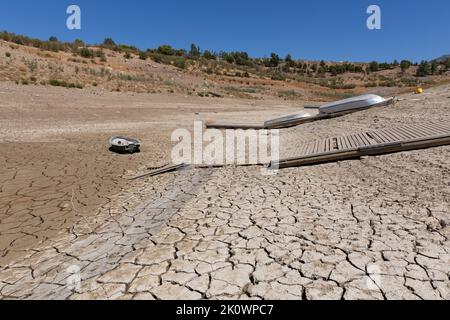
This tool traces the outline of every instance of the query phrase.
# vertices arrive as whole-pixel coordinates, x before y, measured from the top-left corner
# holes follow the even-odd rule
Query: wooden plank
[[[337,138],[331,138],[330,141],[330,151],[334,151],[338,150],[338,142]]]
[[[320,143],[319,142],[318,153],[322,153],[325,152],[326,139],[322,139]]]
[[[450,127],[444,126],[446,125],[436,124],[425,124],[421,126],[422,128],[435,131],[444,132],[450,132]]]
[[[444,120],[431,120],[433,121],[429,121],[429,123],[442,124],[448,126],[450,129],[450,123],[448,121]]]
[[[329,138],[329,150],[330,152],[336,150],[337,148],[337,142],[336,138]]]
[[[321,139],[318,144],[316,153],[323,153],[324,151],[324,149],[325,139]]]
[[[381,144],[381,143],[385,143],[389,142],[389,139],[386,138],[380,134],[380,132],[375,131],[371,131],[370,134],[377,142]]]
[[[358,145],[358,149],[359,148],[365,145],[364,142],[363,144],[357,133],[356,132],[353,136],[353,138],[356,142],[356,144]]]
[[[409,135],[413,137],[413,139],[415,138],[428,136],[433,135],[431,132],[424,131],[421,129],[415,128],[411,128],[406,126],[404,127],[399,128],[399,130],[409,133]]]
[[[369,140],[373,144],[378,144],[383,143],[383,140],[379,137],[375,135],[371,130],[370,132],[366,132],[365,134]]]
[[[311,146],[311,150],[310,148],[309,154],[313,154],[315,153],[316,141],[315,139],[313,142],[312,140]]]
[[[326,138],[323,145],[323,151],[326,152],[330,152],[330,138]]]
[[[402,135],[400,135],[391,128],[387,129],[385,131],[387,135],[391,136],[394,142],[403,140],[404,138],[404,136]]]
[[[359,134],[354,134],[354,138],[355,138],[358,144],[358,147],[366,146],[366,145],[362,139],[361,138]]]
[[[446,121],[438,120],[432,120],[434,121],[430,121],[424,124],[436,125],[450,129],[450,123]]]
[[[262,124],[248,124],[228,123],[207,123],[206,126],[207,129],[232,129],[253,130],[262,130],[267,128]]]
[[[330,152],[334,149],[333,146],[333,142],[332,138],[328,138],[326,144],[325,150],[326,152]]]
[[[353,137],[354,138],[356,142],[358,147],[360,147],[365,146],[365,145],[361,139],[360,140],[359,134],[354,134]]]
[[[330,152],[331,150],[331,138],[327,138],[325,141],[324,148],[324,152]]]
[[[337,150],[341,150],[342,148],[342,144],[341,139],[342,138],[338,137],[336,139],[336,144]]]
[[[430,129],[418,128],[419,127],[414,128],[410,126],[405,126],[400,129],[407,132],[410,132],[410,134],[416,136],[414,137],[426,136],[435,135],[437,132]]]
[[[422,132],[423,134],[432,135],[439,133],[447,132],[447,130],[442,129],[438,127],[436,127],[430,124],[426,124],[418,126],[410,125],[406,126],[407,129],[414,131]]]
[[[317,146],[316,153],[323,153],[323,150],[325,141],[326,140],[322,139],[318,141]]]
[[[363,132],[365,133],[361,133],[361,136],[367,144],[367,145],[371,145],[378,144],[378,142],[370,136],[368,132]]]
[[[313,154],[315,149],[315,141],[312,141],[310,147],[309,154]]]
[[[432,136],[438,134],[439,134],[439,132],[431,129],[426,129],[423,127],[416,127],[408,126],[404,126],[398,129],[407,132],[411,135],[415,137],[419,137]]]
[[[337,140],[338,150],[342,150],[347,147],[344,146],[343,137],[338,137]]]
[[[367,133],[374,141],[376,141],[377,144],[380,144],[386,142],[385,139],[378,135],[378,133],[374,131],[371,131]]]
[[[392,132],[401,138],[401,140],[410,140],[415,138],[417,137],[405,132],[398,128],[390,128],[391,132]]]
[[[344,141],[345,146],[344,150],[349,149],[353,148],[352,147],[350,142],[348,136],[343,136],[345,137],[341,137],[343,138],[343,143]]]
[[[383,131],[383,135],[384,133],[390,140],[390,141],[394,142],[397,141],[401,141],[401,138],[392,132],[392,131],[388,129],[384,129]]]
[[[382,130],[380,130],[376,132],[376,134],[383,138],[385,140],[384,143],[387,143],[393,141],[393,139],[387,135],[386,134],[384,131],[384,129]]]
[[[314,141],[312,141],[308,143],[308,148],[307,146],[306,154],[311,154],[314,146]]]
[[[434,121],[429,123],[430,125],[434,125],[450,131],[450,123],[449,123],[438,121],[434,122]]]
[[[372,145],[372,143],[370,143],[368,139],[364,136],[364,133],[359,133],[358,136],[360,140],[361,140],[363,144],[367,146]]]
[[[188,165],[186,164],[182,164],[178,165],[175,165],[152,171],[135,177],[129,179],[131,180],[135,180],[146,177],[151,177],[165,173],[167,173],[175,171],[188,167]]]
[[[302,145],[300,151],[301,149],[300,154],[304,155],[305,153],[306,155],[306,151],[307,149],[308,143],[304,142]]]
[[[323,153],[323,142],[324,140],[322,139],[320,140],[318,140],[317,143],[316,149],[316,153]]]
[[[348,140],[350,144],[350,149],[353,149],[358,147],[358,143],[357,142],[354,138],[353,135],[349,135],[348,138]]]

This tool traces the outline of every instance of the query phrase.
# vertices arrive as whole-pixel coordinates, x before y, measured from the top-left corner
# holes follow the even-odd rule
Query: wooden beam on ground
[[[158,175],[175,171],[188,167],[189,166],[185,164],[181,164],[179,165],[169,166],[161,169],[155,170],[129,179],[132,180],[136,180],[141,178],[157,176]]]
[[[229,123],[206,123],[206,128],[209,129],[229,129],[236,130],[240,129],[245,130],[252,130],[250,129],[257,130],[262,130],[267,128],[262,124],[249,124]]]

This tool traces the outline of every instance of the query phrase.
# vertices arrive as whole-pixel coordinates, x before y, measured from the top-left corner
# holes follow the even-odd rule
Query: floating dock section
[[[374,156],[386,154],[441,146],[450,145],[450,123],[437,121],[432,121],[419,124],[414,124],[402,126],[394,128],[370,131],[343,136],[307,142],[295,147],[291,153],[284,156],[284,159],[270,164],[271,168],[284,168],[311,165],[355,159],[365,156]]]

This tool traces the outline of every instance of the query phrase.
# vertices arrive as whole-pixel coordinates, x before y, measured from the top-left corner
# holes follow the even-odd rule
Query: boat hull
[[[322,106],[318,109],[321,114],[331,114],[345,112],[360,109],[368,108],[374,105],[382,104],[386,100],[382,97],[377,95],[370,94],[364,95],[351,98],[330,103]]]
[[[117,153],[135,153],[140,151],[141,142],[139,140],[118,136],[114,137],[113,137],[109,140],[110,150]]]

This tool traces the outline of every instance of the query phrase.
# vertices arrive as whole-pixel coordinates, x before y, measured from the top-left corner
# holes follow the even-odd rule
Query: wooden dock
[[[450,123],[441,121],[433,121],[419,124],[414,124],[402,126],[394,128],[370,131],[344,136],[336,137],[299,144],[291,154],[286,155],[284,159],[270,164],[271,168],[282,168],[311,165],[346,160],[355,159],[365,156],[372,156],[446,145],[450,145]]]

